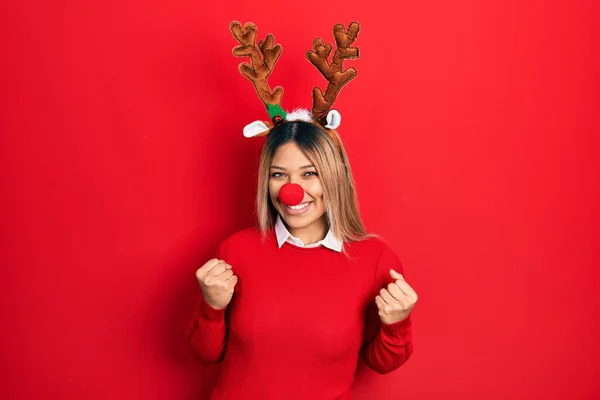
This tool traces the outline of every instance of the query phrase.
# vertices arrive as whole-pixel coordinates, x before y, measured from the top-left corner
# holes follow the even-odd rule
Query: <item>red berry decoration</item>
[[[301,185],[292,183],[285,183],[281,188],[279,192],[279,199],[285,204],[289,206],[293,206],[297,205],[301,203],[304,197],[304,190]]]

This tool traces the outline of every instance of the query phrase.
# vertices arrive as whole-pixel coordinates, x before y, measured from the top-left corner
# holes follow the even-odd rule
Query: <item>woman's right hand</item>
[[[204,298],[209,305],[216,309],[223,309],[229,304],[232,298],[235,286],[238,280],[237,276],[233,275],[232,267],[223,260],[211,259],[196,271],[196,277],[200,285]]]

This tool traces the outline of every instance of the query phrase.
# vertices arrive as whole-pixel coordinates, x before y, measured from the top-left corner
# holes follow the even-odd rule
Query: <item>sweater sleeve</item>
[[[373,291],[373,299],[368,316],[365,337],[365,344],[361,350],[361,354],[367,365],[376,372],[382,374],[394,371],[406,362],[412,354],[413,350],[412,335],[412,324],[410,316],[404,320],[393,324],[385,324],[381,322],[374,299],[382,288],[393,281],[388,270],[393,269],[402,274],[404,273],[400,260],[385,244],[376,269],[375,287]]]
[[[192,314],[191,320],[187,327],[186,334],[187,342],[195,353],[199,361],[206,364],[217,363],[221,361],[224,354],[226,342],[226,309],[218,310],[214,308],[205,301],[204,297],[201,293],[196,307]],[[225,242],[222,242],[218,248],[214,258],[227,260],[226,247]]]

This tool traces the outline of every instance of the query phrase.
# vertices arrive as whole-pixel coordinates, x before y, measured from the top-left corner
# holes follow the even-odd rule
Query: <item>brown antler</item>
[[[334,26],[333,31],[336,42],[337,48],[333,56],[331,64],[328,63],[328,58],[333,47],[329,44],[325,44],[321,38],[317,38],[313,43],[314,51],[310,50],[306,55],[308,59],[322,74],[329,82],[324,95],[318,87],[313,88],[313,103],[312,114],[314,119],[321,122],[331,108],[343,86],[345,85],[356,76],[356,70],[351,67],[342,72],[342,66],[344,59],[355,59],[359,57],[359,50],[355,47],[350,47],[356,39],[360,30],[360,26],[357,22],[353,22],[349,26],[347,31],[341,23]]]
[[[250,57],[252,66],[244,62],[239,65],[239,71],[252,82],[256,90],[259,97],[266,107],[269,105],[276,105],[281,106],[283,94],[283,89],[279,85],[272,92],[267,81],[271,72],[282,51],[281,44],[274,45],[274,38],[272,34],[268,34],[264,40],[260,40],[257,47],[255,40],[257,33],[257,26],[249,22],[242,26],[239,22],[235,21],[230,24],[230,29],[236,39],[241,44],[233,48],[233,54],[239,57],[246,56]]]

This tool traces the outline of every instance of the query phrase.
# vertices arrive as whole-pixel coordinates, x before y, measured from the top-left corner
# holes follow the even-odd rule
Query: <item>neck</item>
[[[290,234],[295,237],[301,240],[306,245],[314,244],[321,240],[325,238],[328,230],[328,225],[325,216],[324,216],[307,227],[296,229],[292,229],[288,227]]]

